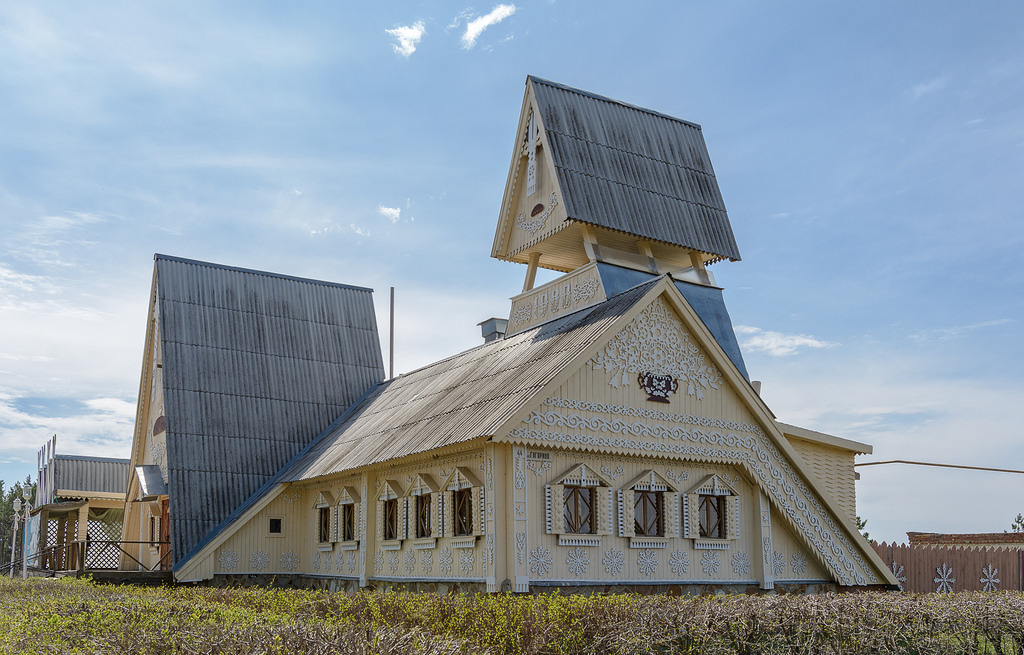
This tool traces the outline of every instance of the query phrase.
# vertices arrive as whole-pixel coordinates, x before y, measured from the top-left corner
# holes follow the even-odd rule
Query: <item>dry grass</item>
[[[1024,595],[1014,592],[916,595],[875,593],[808,596],[718,596],[706,597],[515,595],[444,596],[392,593],[333,594],[324,592],[256,588],[220,589],[199,587],[147,588],[100,586],[81,580],[1,580],[0,585],[0,651],[7,653],[214,654],[445,653],[702,653],[1021,653],[1024,646]]]

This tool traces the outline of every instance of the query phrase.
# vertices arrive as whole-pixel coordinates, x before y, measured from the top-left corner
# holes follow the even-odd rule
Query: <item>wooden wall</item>
[[[985,547],[981,548],[965,546],[926,546],[872,542],[873,548],[893,572],[904,591],[916,593],[973,591],[1024,590],[1024,550]]]

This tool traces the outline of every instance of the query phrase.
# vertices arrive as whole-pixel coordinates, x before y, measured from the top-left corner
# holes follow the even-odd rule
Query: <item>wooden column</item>
[[[759,491],[760,542],[762,551],[761,564],[762,573],[761,580],[761,588],[767,590],[774,589],[774,575],[772,569],[772,558],[773,546],[771,532],[771,512],[769,500],[763,491]]]
[[[540,255],[539,251],[530,253],[528,267],[523,289],[524,293],[531,290],[534,286],[538,264],[539,264]]]

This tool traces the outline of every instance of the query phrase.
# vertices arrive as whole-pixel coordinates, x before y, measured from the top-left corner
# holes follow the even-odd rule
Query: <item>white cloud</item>
[[[756,327],[737,325],[734,329],[740,337],[740,345],[743,350],[753,352],[762,352],[777,357],[792,355],[801,349],[812,348],[816,349],[833,347],[838,344],[821,340],[808,335],[789,335],[773,331],[764,330]]]
[[[397,39],[397,43],[393,44],[395,52],[405,57],[409,57],[416,51],[417,47],[425,33],[425,27],[423,21],[418,21],[412,25],[402,26],[385,30],[387,34],[391,35]]]
[[[924,96],[936,93],[944,89],[948,84],[950,80],[949,75],[944,75],[916,85],[910,91],[914,100],[918,100]]]
[[[489,27],[498,23],[514,14],[517,8],[512,4],[502,4],[496,6],[490,13],[472,20],[467,23],[465,32],[462,37],[463,48],[468,50],[474,47],[479,36]]]
[[[370,237],[371,235],[370,230],[365,230],[359,227],[354,224],[350,224],[351,231],[361,237]]]
[[[911,336],[912,339],[919,342],[923,342],[936,340],[941,341],[947,341],[977,330],[1007,325],[1016,322],[1012,319],[1007,318],[1003,318],[966,325],[926,330],[917,333]]]
[[[401,208],[394,207],[394,208],[381,205],[382,206],[378,206],[378,213],[379,213],[389,219],[392,223],[396,223],[400,220]]]

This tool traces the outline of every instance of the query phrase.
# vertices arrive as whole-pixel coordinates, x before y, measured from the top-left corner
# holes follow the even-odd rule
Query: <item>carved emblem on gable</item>
[[[532,220],[528,220],[524,212],[520,212],[516,220],[516,226],[532,235],[545,226],[547,220],[551,213],[558,203],[557,195],[552,193],[549,200],[548,206],[544,209],[543,205],[537,204],[531,214]],[[541,211],[536,210],[539,207]]]
[[[694,342],[680,320],[661,297],[647,307],[590,362],[594,370],[603,370],[612,374],[609,383],[613,388],[629,384],[629,380],[635,375],[639,385],[648,393],[648,400],[667,402],[669,398],[685,380],[687,394],[701,400],[706,389],[718,389],[722,382],[721,372],[714,366],[706,363],[706,356]]]

